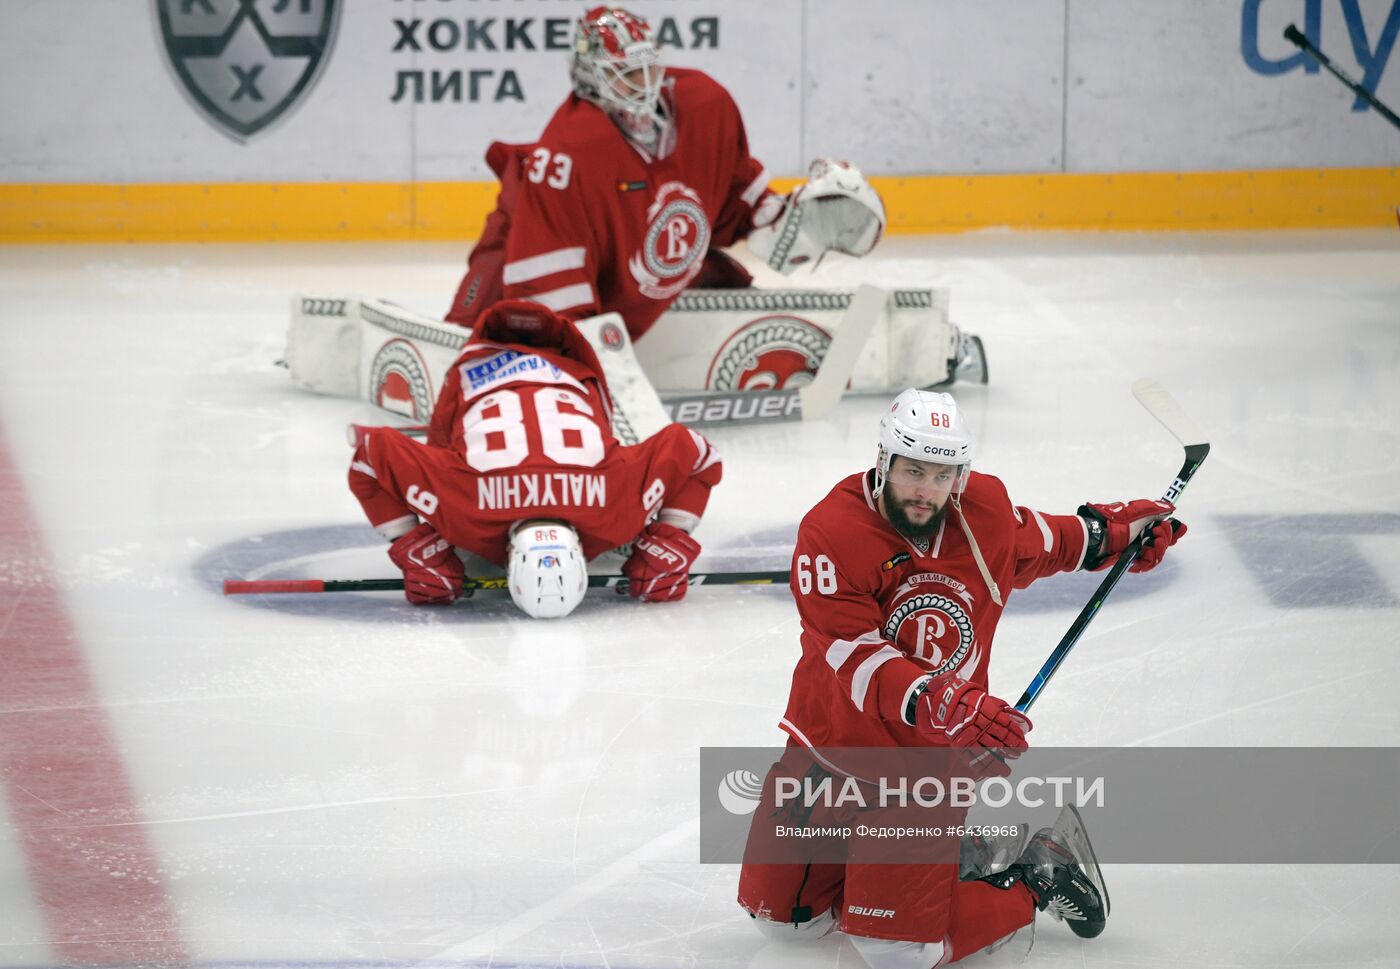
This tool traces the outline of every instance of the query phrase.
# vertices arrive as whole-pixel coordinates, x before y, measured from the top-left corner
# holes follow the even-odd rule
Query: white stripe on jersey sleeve
[[[697,474],[719,461],[720,457],[718,451],[701,435],[687,426],[686,430],[690,433],[692,440],[696,447],[698,456],[692,468],[692,474]]]
[[[698,515],[675,508],[662,508],[658,514],[658,521],[680,528],[688,533],[693,532],[701,520]]]
[[[560,272],[582,268],[585,264],[586,252],[584,247],[571,247],[559,249],[504,264],[502,277],[504,286],[525,282]]]
[[[1053,536],[1043,516],[1038,511],[1032,510],[1031,513],[1042,534],[1043,540],[1043,550],[1047,553],[1051,552],[1053,545]]]
[[[877,630],[872,629],[853,640],[834,640],[828,648],[825,658],[827,663],[834,671],[838,671],[855,650],[863,645],[872,645],[882,642],[883,638]]]
[[[769,176],[765,169],[760,169],[759,173],[741,195],[741,199],[751,207],[755,206],[769,184]]]
[[[866,698],[871,680],[880,666],[889,661],[903,655],[899,650],[887,643],[861,663],[853,675],[851,691],[851,699],[856,708],[863,712]]]
[[[416,515],[411,514],[385,522],[376,527],[376,531],[383,537],[391,542],[413,530],[420,522]]]
[[[576,307],[587,306],[596,302],[592,285],[587,283],[578,283],[542,293],[530,295],[528,298],[545,306],[556,313]]]

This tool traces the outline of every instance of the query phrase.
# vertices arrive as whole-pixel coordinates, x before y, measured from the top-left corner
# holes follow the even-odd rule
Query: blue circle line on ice
[[[340,579],[396,577],[385,553],[387,545],[366,522],[267,531],[215,545],[194,562],[191,570],[199,583],[221,597],[224,579]],[[409,605],[399,593],[352,592],[343,593],[242,595],[229,598],[242,606],[302,616],[371,622],[402,622],[407,616],[421,622],[469,622],[485,613],[501,616],[513,612],[509,597],[486,592],[475,596],[466,608],[426,609]],[[790,561],[797,529],[789,523],[706,543],[702,571],[746,571],[784,568]],[[1016,592],[1009,608],[1018,615],[1081,609],[1102,578],[1101,574],[1082,572],[1059,576]],[[1149,574],[1131,577],[1114,591],[1117,604],[1165,590],[1178,578],[1178,562],[1170,555]],[[501,571],[478,559],[467,567],[472,574],[497,574]],[[781,586],[746,587],[745,594],[788,594]]]

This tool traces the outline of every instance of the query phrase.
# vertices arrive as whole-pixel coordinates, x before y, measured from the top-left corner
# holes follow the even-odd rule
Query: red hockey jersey
[[[450,319],[469,320],[461,303],[481,308],[476,293],[492,294],[493,280],[472,278],[503,248],[500,276],[505,298],[531,298],[569,317],[581,318],[612,310],[621,313],[633,338],[641,336],[700,271],[708,249],[731,245],[750,233],[754,208],[769,192],[767,174],[750,154],[740,111],[724,88],[700,71],[668,68],[662,96],[673,118],[669,133],[654,158],[629,142],[599,107],[573,95],[556,112],[537,143],[522,145],[492,144],[486,158],[503,183],[496,211],[489,217]]]
[[[802,655],[794,672],[788,707],[780,726],[799,743],[815,748],[929,745],[908,720],[914,687],[929,675],[955,674],[985,689],[991,644],[1003,607],[993,601],[955,509],[951,508],[925,550],[899,533],[880,514],[871,493],[873,471],[846,477],[802,519],[793,561],[793,590],[802,624]],[[961,498],[962,511],[1002,598],[1041,577],[1080,568],[1089,535],[1078,515],[1047,515],[1013,504],[999,478],[974,472]]]
[[[391,538],[406,531],[421,517],[453,544],[504,567],[511,524],[526,519],[559,519],[577,529],[587,558],[632,541],[658,513],[686,527],[697,522],[723,470],[717,453],[703,436],[675,423],[635,446],[621,446],[611,433],[605,384],[593,349],[571,323],[530,304],[504,304],[482,317],[470,342],[448,372],[433,415],[427,444],[419,443],[388,427],[366,433],[353,458],[348,481],[371,523]],[[527,326],[544,329],[513,331],[508,325],[513,314]]]

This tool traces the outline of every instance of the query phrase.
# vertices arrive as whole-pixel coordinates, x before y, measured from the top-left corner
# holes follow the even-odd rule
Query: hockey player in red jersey
[[[802,622],[801,651],[781,728],[789,735],[789,751],[773,771],[815,770],[841,776],[840,748],[952,747],[995,772],[989,753],[1012,758],[1026,748],[1032,721],[989,691],[988,667],[993,636],[1009,593],[1055,573],[1108,567],[1144,528],[1152,537],[1131,570],[1146,571],[1185,531],[1167,501],[1081,505],[1077,514],[1053,515],[1013,504],[999,478],[971,470],[972,442],[962,415],[950,395],[908,389],[882,418],[876,468],[845,478],[805,516],[800,526],[793,562],[793,590]],[[1079,936],[1095,936],[1104,926],[1108,900],[1091,853],[1078,849],[1058,828],[1040,832],[997,880],[961,880],[955,864],[744,864],[738,900],[766,933],[780,939],[814,938],[835,930],[845,931],[873,969],[927,969],[985,949],[1031,922],[1037,908],[1066,919]],[[771,774],[750,833],[750,852],[774,817]]]
[[[809,181],[785,198],[768,189],[768,174],[750,154],[741,113],[726,90],[701,71],[664,67],[646,21],[618,7],[598,6],[578,21],[570,63],[573,91],[534,144],[491,144],[486,159],[502,184],[496,209],[488,218],[446,319],[469,326],[479,312],[502,297],[534,299],[574,320],[613,310],[621,314],[633,339],[641,336],[687,286],[746,287],[752,277],[720,249],[748,237],[750,249],[782,273],[815,263],[829,249],[863,256],[877,243],[885,223],[884,205],[860,172],[846,163],[820,160],[813,165]]]
[[[632,595],[645,601],[673,601],[685,595],[689,570],[701,547],[691,535],[723,470],[717,453],[702,435],[674,423],[636,446],[620,446],[610,428],[609,400],[599,363],[590,345],[572,323],[533,301],[501,301],[478,319],[469,342],[448,373],[432,416],[427,444],[420,444],[391,428],[370,429],[354,451],[348,482],[373,526],[390,542],[389,557],[404,572],[406,598],[420,604],[450,603],[461,594],[464,569],[454,549],[464,549],[508,569],[512,598],[530,615],[545,619],[565,615],[580,602],[587,583],[586,562],[607,550],[632,542],[633,550],[623,568]]]

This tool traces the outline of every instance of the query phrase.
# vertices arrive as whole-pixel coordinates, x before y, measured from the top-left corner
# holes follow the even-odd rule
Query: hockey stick
[[[1283,36],[1311,56],[1323,67],[1339,80],[1357,96],[1373,107],[1394,126],[1400,129],[1400,118],[1383,103],[1338,67],[1324,54],[1293,24],[1289,24],[1284,31]]]
[[[313,579],[266,580],[223,580],[224,595],[384,591],[403,591],[403,578],[378,579],[331,580]],[[754,585],[785,584],[790,581],[790,571],[691,573],[687,581],[690,586],[711,585]],[[469,577],[463,581],[463,590],[505,590],[509,586],[507,577]],[[629,580],[623,575],[589,575],[589,588],[613,588],[620,594],[627,592]]]
[[[1167,428],[1184,447],[1184,462],[1176,477],[1164,492],[1163,499],[1175,502],[1209,453],[1210,447],[1204,435],[1166,390],[1155,380],[1145,378],[1135,382],[1132,387],[1133,394],[1146,410]],[[1151,531],[1145,529],[1119,557],[1015,705],[1015,709],[1025,712],[1031,707],[1093,619],[1119,580],[1139,554]]]
[[[690,426],[729,425],[792,420],[821,420],[832,411],[844,393],[858,359],[889,297],[889,292],[869,284],[861,284],[852,296],[812,382],[805,387],[774,390],[668,395],[663,397],[663,403],[671,420]]]

